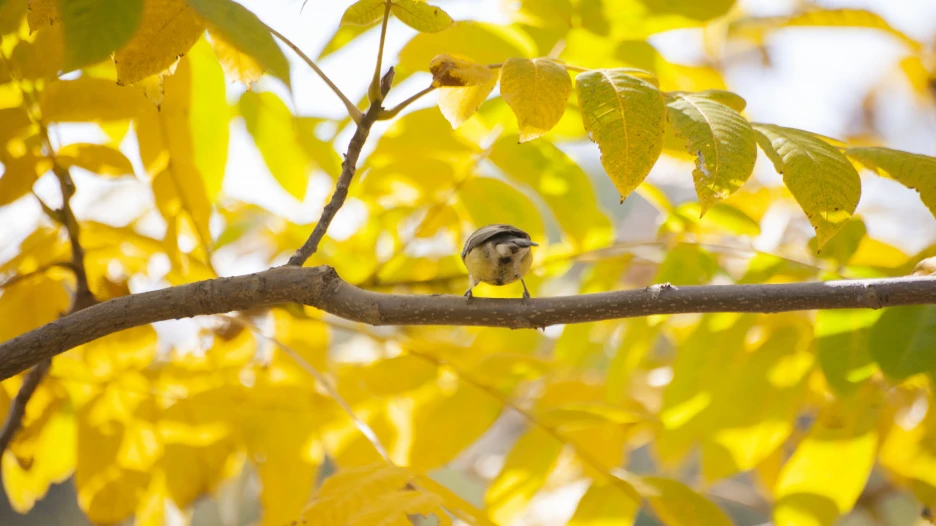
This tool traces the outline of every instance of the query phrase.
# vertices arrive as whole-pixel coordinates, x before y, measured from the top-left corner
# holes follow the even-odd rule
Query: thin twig
[[[315,226],[312,233],[299,250],[288,260],[287,265],[294,266],[302,266],[309,257],[315,253],[331,222],[346,199],[351,181],[356,171],[357,162],[371,128],[378,116],[381,109],[380,105],[375,103],[367,111],[357,126],[355,133],[349,143],[348,149],[342,164],[342,170],[332,196],[326,205],[319,220]],[[393,67],[388,71],[388,75],[393,75]]]
[[[8,288],[22,281],[38,275],[43,274],[54,268],[65,268],[74,270],[75,267],[71,261],[65,262],[55,262],[43,265],[27,273],[14,275],[5,281],[0,285],[0,289]]]
[[[0,432],[0,453],[6,451],[13,438],[20,427],[25,413],[26,405],[32,396],[51,365],[51,359],[45,359],[35,366],[24,376],[22,384],[17,394],[11,403],[8,415]]]
[[[345,106],[349,115],[355,123],[360,123],[363,117],[362,113],[312,60],[301,49],[280,33],[274,29],[268,26],[269,31],[278,38],[300,56],[319,76],[328,86],[341,100]]]
[[[372,80],[368,90],[368,98],[372,104],[379,104],[383,99],[385,95],[380,88],[381,81],[382,59],[384,51],[388,22],[392,4],[390,0],[385,0],[385,9],[383,17],[379,42],[379,46],[376,64]]]
[[[396,106],[388,110],[381,110],[376,120],[387,120],[396,116],[402,110],[420,98],[436,89],[436,86],[429,86],[405,100]]]

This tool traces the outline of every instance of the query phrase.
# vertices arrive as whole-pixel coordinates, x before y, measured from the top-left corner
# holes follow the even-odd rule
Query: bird
[[[531,247],[540,246],[531,240],[530,235],[517,227],[505,224],[492,224],[480,228],[468,237],[461,253],[461,257],[469,273],[469,287],[463,296],[473,298],[472,289],[481,282],[501,286],[520,280],[524,290],[522,299],[529,299],[530,295],[522,277],[530,270],[532,262]]]

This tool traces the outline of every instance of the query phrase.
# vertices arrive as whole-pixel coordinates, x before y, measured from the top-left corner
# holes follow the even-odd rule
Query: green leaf
[[[290,86],[289,64],[285,56],[274,40],[267,26],[254,14],[239,4],[231,0],[187,0],[197,13],[208,22],[210,30],[219,34],[239,51],[253,58],[269,72],[283,81],[286,85]]]
[[[758,144],[772,161],[778,173],[783,174],[783,181],[806,214],[816,233],[820,250],[851,217],[858,203],[861,190],[858,173],[844,155],[827,143],[806,131],[766,124],[753,124]]]
[[[815,336],[819,361],[830,386],[841,394],[850,394],[871,377],[876,369],[870,353],[870,328],[881,316],[884,311],[845,309],[843,310],[821,310],[817,312],[815,324]]]
[[[391,12],[401,21],[414,29],[423,33],[434,33],[442,31],[452,26],[454,21],[445,11],[438,7],[426,3],[420,0],[393,0],[391,7]]]
[[[610,69],[591,71],[579,74],[575,82],[584,125],[590,139],[598,144],[601,151],[601,163],[620,193],[622,202],[647,176],[661,153],[664,139],[666,111],[662,93],[650,83],[628,74],[623,70]]]
[[[551,209],[560,227],[579,248],[588,249],[607,245],[612,240],[611,224],[607,216],[601,212],[592,182],[585,171],[558,147],[544,140],[518,145],[518,138],[515,134],[500,138],[491,148],[490,159],[508,178],[528,186],[538,193]]]
[[[818,249],[817,238],[810,239],[808,246],[811,251],[818,253],[824,259],[832,259],[842,266],[847,265],[849,261],[856,252],[859,246],[866,235],[867,229],[864,223],[861,219],[853,218],[842,227],[826,244],[821,251]]]
[[[133,168],[129,160],[120,151],[105,145],[82,143],[75,143],[63,147],[57,152],[56,157],[64,166],[76,166],[97,174],[114,176],[133,175]]]
[[[885,175],[918,192],[923,203],[928,207],[932,214],[936,217],[936,158],[879,147],[857,147],[847,149],[844,154],[880,175]]]
[[[702,21],[709,20],[723,15],[727,13],[735,3],[735,0],[709,0],[701,2],[697,0],[640,0],[642,4],[646,6],[651,13],[659,15],[680,15],[693,20]]]
[[[897,381],[903,380],[915,374],[926,372],[936,372],[936,355],[933,351],[936,346],[936,306],[901,306],[887,309],[871,329],[870,340],[870,348],[871,354],[887,376]]]
[[[671,283],[675,285],[702,285],[708,283],[720,269],[713,255],[696,244],[681,244],[668,252],[666,258],[660,266],[655,283]]]
[[[360,0],[347,8],[342,17],[340,23],[341,26],[365,26],[370,25],[382,20],[385,9],[385,0]]]
[[[563,116],[572,88],[571,78],[563,66],[550,59],[540,59],[511,58],[504,62],[501,81],[501,95],[517,117],[521,143],[537,138],[552,129]]]
[[[294,118],[286,104],[274,93],[249,91],[242,95],[239,104],[239,110],[245,121],[247,129],[253,137],[271,173],[284,189],[299,200],[304,198],[308,181],[308,159],[297,142]]]
[[[685,147],[688,153],[695,156],[696,167],[692,173],[701,206],[701,215],[719,201],[726,198],[740,188],[752,174],[757,154],[756,141],[750,124],[734,109],[708,98],[689,93],[676,92],[667,95],[667,120],[678,136],[686,140]]]
[[[63,27],[65,58],[64,69],[68,71],[106,59],[113,52],[129,41],[140,24],[143,10],[143,0],[63,0],[58,2]]]
[[[316,61],[320,61],[326,57],[344,48],[364,33],[376,27],[378,22],[375,22],[365,26],[349,25],[339,26],[316,58]]]

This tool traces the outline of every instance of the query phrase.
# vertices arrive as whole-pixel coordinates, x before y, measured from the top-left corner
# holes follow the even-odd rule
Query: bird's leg
[[[473,298],[472,289],[474,287],[469,287],[464,294],[465,297],[469,299]]]
[[[480,281],[473,277],[474,276],[469,275],[469,286],[464,295],[469,300],[473,298],[472,290]]]
[[[523,279],[521,279],[521,283],[523,287],[524,291],[522,297],[522,299],[526,300],[531,298],[531,296],[527,288]]]

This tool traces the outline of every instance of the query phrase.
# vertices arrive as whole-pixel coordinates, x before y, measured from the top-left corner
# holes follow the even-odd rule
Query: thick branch
[[[291,266],[301,266],[312,255],[317,251],[319,243],[324,236],[331,222],[346,199],[351,181],[356,171],[358,158],[369,134],[371,127],[377,119],[381,109],[380,105],[376,103],[371,106],[357,125],[356,131],[349,143],[348,149],[342,164],[342,170],[332,196],[326,205],[319,220],[315,226],[310,236],[306,241],[286,263]],[[393,68],[387,74],[393,76]]]
[[[936,279],[929,277],[908,277],[872,280],[852,280],[787,284],[674,287],[658,285],[642,289],[529,300],[476,298],[471,300],[455,295],[410,295],[384,294],[363,290],[343,281],[330,266],[308,267],[283,266],[250,275],[210,280],[117,298],[69,315],[0,345],[0,381],[59,353],[121,330],[158,321],[256,308],[292,302],[308,305],[342,318],[374,325],[436,325],[526,328],[663,314],[722,312],[777,312],[819,309],[870,308],[920,304],[936,304]]]

